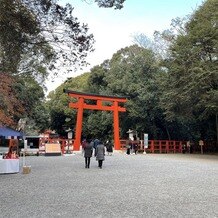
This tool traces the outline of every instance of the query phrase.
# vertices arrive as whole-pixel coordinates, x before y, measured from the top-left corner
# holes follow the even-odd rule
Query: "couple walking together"
[[[102,165],[105,158],[105,148],[103,143],[97,139],[93,141],[88,140],[84,143],[83,147],[84,151],[85,163],[85,168],[90,168],[90,162],[93,152],[93,147],[95,150],[94,154],[96,158],[96,159],[98,162],[98,166],[101,170],[102,169]]]

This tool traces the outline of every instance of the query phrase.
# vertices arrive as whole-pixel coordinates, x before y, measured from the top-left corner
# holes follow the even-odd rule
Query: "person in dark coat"
[[[140,141],[138,140],[136,136],[134,137],[133,146],[133,150],[136,156],[136,154],[137,154]]]
[[[93,151],[93,147],[91,143],[90,144],[90,140],[87,140],[84,144],[84,148],[83,146],[84,150],[85,164],[85,168],[90,168],[90,162],[92,155]]]
[[[86,139],[85,138],[82,142],[82,155],[84,152],[84,147],[86,143]]]
[[[96,138],[93,142],[94,142],[93,146],[95,154],[94,152],[95,157],[96,155],[96,148],[100,141],[98,141],[100,140]]]
[[[126,141],[128,142],[127,143],[126,148],[127,148],[126,153],[128,155],[130,155],[130,151],[132,147],[132,140],[130,139]]]
[[[112,143],[108,140],[107,139],[105,146],[106,146],[106,150],[109,156],[110,155],[111,156],[113,152],[113,147]]]
[[[105,149],[104,145],[100,140],[99,143],[96,148],[96,159],[98,162],[98,166],[101,170],[102,169],[102,165],[104,160],[105,160]]]

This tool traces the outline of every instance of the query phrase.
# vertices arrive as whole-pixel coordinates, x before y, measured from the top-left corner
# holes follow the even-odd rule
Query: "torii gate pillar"
[[[118,110],[119,112],[118,107],[118,103],[116,100],[114,103],[114,114],[113,112],[114,116],[114,138],[115,150],[120,150],[120,146],[119,133],[119,117]]]
[[[83,114],[83,110],[86,109],[96,110],[109,111],[113,111],[114,125],[114,142],[115,150],[120,150],[119,129],[119,112],[124,112],[127,110],[123,107],[119,106],[120,101],[121,102],[125,103],[128,99],[126,97],[108,96],[92,94],[77,92],[69,90],[65,90],[63,91],[69,95],[67,96],[73,97],[71,98],[77,99],[77,102],[70,102],[69,105],[70,108],[75,108],[78,110],[77,115],[76,130],[74,142],[74,148],[75,152],[80,150],[81,138],[82,128]],[[97,104],[89,104],[84,101],[87,100],[95,100]],[[110,106],[106,105],[103,105],[103,102],[110,102],[111,104]]]
[[[77,116],[76,129],[74,144],[74,150],[80,150],[81,138],[82,129],[83,117],[83,110],[84,98],[79,98],[78,103],[79,108],[78,106]]]

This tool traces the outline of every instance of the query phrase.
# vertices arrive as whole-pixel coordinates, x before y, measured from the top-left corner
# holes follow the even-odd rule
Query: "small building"
[[[39,148],[40,140],[40,136],[26,136],[25,138],[27,141],[27,148],[34,149]]]

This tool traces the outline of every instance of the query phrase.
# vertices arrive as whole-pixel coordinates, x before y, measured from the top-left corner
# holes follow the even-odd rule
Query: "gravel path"
[[[114,153],[113,156],[107,156],[103,164],[103,169],[98,168],[95,158],[91,158],[91,168],[87,170],[84,166],[84,159],[82,155],[78,153],[69,157],[60,156],[47,157],[41,156],[30,156],[26,158],[26,164],[31,166],[31,174],[22,174],[22,158],[20,162],[20,173],[16,174],[8,174],[0,175],[0,217],[20,217],[24,218],[35,217],[134,217],[208,217],[214,218],[218,216],[218,156],[213,155],[155,154],[149,154],[145,155],[141,154],[128,156],[123,153]]]

